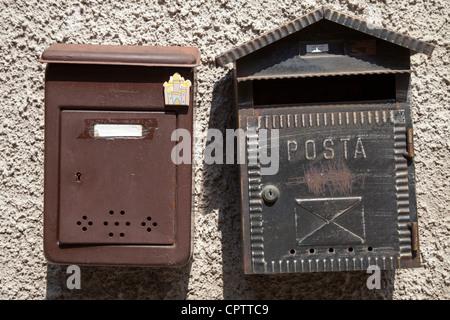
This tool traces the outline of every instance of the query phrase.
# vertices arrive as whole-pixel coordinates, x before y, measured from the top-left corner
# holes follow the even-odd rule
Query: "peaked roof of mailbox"
[[[323,19],[331,21],[361,32],[368,34],[372,36],[395,44],[409,49],[416,52],[426,54],[430,56],[435,46],[423,41],[377,26],[365,21],[334,10],[326,7],[322,7],[291,21],[284,25],[270,31],[254,39],[246,42],[225,52],[217,57],[216,62],[223,67],[227,63],[232,62],[296,32],[309,26]]]

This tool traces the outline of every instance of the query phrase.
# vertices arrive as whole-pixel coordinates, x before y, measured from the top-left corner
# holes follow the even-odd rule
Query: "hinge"
[[[414,152],[413,135],[413,130],[414,129],[410,128],[406,130],[407,148],[407,157],[412,158],[414,157]]]
[[[417,253],[419,249],[418,228],[418,223],[416,222],[412,222],[411,225],[411,244],[413,253]]]

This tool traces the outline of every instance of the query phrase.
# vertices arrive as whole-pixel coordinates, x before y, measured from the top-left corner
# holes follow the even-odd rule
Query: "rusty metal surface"
[[[322,7],[291,21],[284,25],[268,32],[243,44],[229,50],[215,58],[218,65],[223,66],[230,62],[235,61],[251,53],[261,49],[267,46],[299,31],[321,20],[327,20],[361,32],[379,39],[384,40],[413,51],[430,55],[434,49],[433,45],[406,35],[400,34],[382,27],[376,26],[355,17],[341,13],[330,8]]]
[[[45,84],[45,169],[44,192],[44,252],[48,262],[70,264],[169,266],[185,265],[192,255],[192,230],[191,205],[192,165],[185,163],[175,166],[171,158],[171,134],[175,128],[184,129],[192,133],[193,123],[194,90],[190,90],[190,104],[186,106],[166,106],[164,102],[163,85],[175,72],[195,84],[195,70],[190,67],[145,67],[133,65],[83,64],[64,63],[59,62],[47,65]],[[95,133],[94,124],[142,125],[142,135],[130,138],[118,137],[102,137]]]
[[[132,65],[153,66],[175,66],[194,67],[199,65],[200,61],[200,54],[197,48],[191,47],[175,47],[153,46],[130,46],[108,45],[74,44],[62,44],[56,43],[49,47],[42,55],[41,62],[62,63],[77,63],[100,64]]]

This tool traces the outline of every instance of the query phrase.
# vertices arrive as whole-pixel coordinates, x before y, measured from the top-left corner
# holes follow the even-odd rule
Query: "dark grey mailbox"
[[[419,53],[431,54],[433,46],[424,42],[371,24],[328,8],[320,8],[218,56],[216,61],[221,66],[234,61],[236,104],[239,126],[246,134],[245,153],[240,155],[247,160],[240,166],[241,180],[243,240],[245,273],[279,273],[356,270],[366,270],[369,265],[376,265],[381,269],[389,269],[420,266],[414,174],[414,156],[412,123],[410,113],[410,54]],[[262,153],[267,146],[269,153],[279,151],[279,161],[276,173],[262,174],[267,165],[261,161]],[[267,138],[262,138],[262,130],[269,129]],[[278,138],[272,129],[278,129]]]

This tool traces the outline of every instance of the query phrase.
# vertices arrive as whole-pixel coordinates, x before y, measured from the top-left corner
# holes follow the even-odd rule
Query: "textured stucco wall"
[[[0,299],[57,299],[61,298],[134,299],[426,299],[450,299],[450,293],[450,240],[450,171],[448,160],[450,147],[449,74],[450,30],[449,26],[450,8],[447,0],[324,1],[200,0],[105,1],[101,0],[67,1],[8,0],[0,2],[0,116],[0,286]],[[196,97],[196,135],[203,138],[208,128],[226,128],[233,124],[231,73],[229,69],[214,67],[215,56],[230,48],[283,24],[322,5],[326,5],[385,27],[435,44],[436,48],[431,58],[419,54],[412,56],[412,110],[415,123],[417,194],[423,268],[382,272],[382,289],[369,291],[365,286],[367,275],[363,272],[321,273],[291,275],[245,277],[242,272],[237,167],[230,165],[198,165],[195,170],[195,236],[193,261],[182,269],[160,269],[129,267],[81,267],[82,289],[70,291],[66,287],[66,266],[48,265],[44,259],[42,247],[44,140],[44,65],[38,62],[41,53],[54,42],[108,44],[197,46],[202,54],[201,65],[198,69],[198,91]],[[197,142],[195,149],[200,152],[204,145]]]

